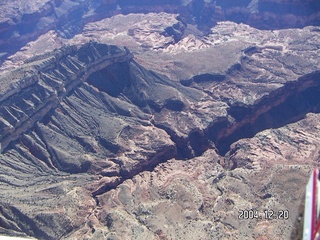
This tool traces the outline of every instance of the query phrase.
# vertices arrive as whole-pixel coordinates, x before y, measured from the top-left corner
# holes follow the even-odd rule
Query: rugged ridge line
[[[214,119],[203,129],[195,128],[190,130],[185,137],[180,136],[175,130],[153,119],[152,124],[158,128],[164,130],[175,144],[177,151],[176,155],[172,155],[171,158],[181,159],[187,160],[201,155],[209,149],[216,149],[218,154],[225,157],[224,166],[232,169],[237,167],[237,163],[227,162],[233,152],[229,152],[231,145],[242,138],[250,138],[259,132],[271,128],[278,128],[290,123],[298,121],[304,118],[307,113],[312,112],[316,113],[320,112],[320,100],[316,99],[320,91],[320,71],[315,71],[301,77],[297,80],[286,83],[284,86],[271,92],[252,105],[247,106],[236,104],[231,105],[227,111],[229,115]],[[146,165],[140,168],[136,168],[129,172],[120,172],[121,179],[111,184],[107,184],[93,193],[94,198],[116,188],[125,181],[144,171],[152,171],[158,164],[171,159],[168,157],[158,162],[150,161],[151,165]],[[286,111],[291,104],[298,105],[290,112]]]
[[[116,0],[108,1],[98,0],[94,1],[68,0],[63,1],[59,0],[45,0],[28,4],[20,0],[3,2],[3,14],[0,13],[0,62],[4,61],[8,56],[14,53],[24,45],[53,29],[57,34],[63,38],[70,38],[80,32],[87,23],[114,16],[118,14],[141,13],[159,12],[176,13],[180,14],[179,19],[190,24],[198,26],[200,30],[207,31],[219,21],[233,21],[239,23],[245,23],[261,29],[272,29],[300,27],[319,24],[319,11],[320,7],[316,0],[310,0],[306,4],[304,0],[283,2],[271,0],[261,0],[253,1],[247,0],[234,2],[225,0],[208,2],[195,0],[191,1],[168,1],[164,0],[158,1],[136,1]],[[176,41],[180,40],[183,26],[175,26],[166,29],[166,34],[173,35]],[[276,9],[273,4],[277,4]]]
[[[253,105],[235,104],[231,105],[227,110],[228,116],[222,117],[215,119],[204,129],[192,129],[186,138],[179,137],[176,132],[169,127],[155,122],[154,124],[168,133],[176,144],[178,152],[177,159],[189,159],[201,155],[210,148],[215,148],[220,155],[225,156],[228,152],[226,158],[233,153],[228,153],[230,146],[237,141],[243,138],[250,138],[259,132],[271,128],[278,128],[290,123],[298,121],[304,118],[306,114],[311,112],[316,113],[320,113],[320,101],[317,96],[320,94],[320,71],[315,71],[311,73],[303,76],[297,80],[289,82],[282,87],[271,92],[257,101]]]
[[[0,99],[1,106],[0,109],[0,137],[1,149],[5,149],[10,143],[18,138],[22,133],[26,132],[32,128],[35,122],[40,120],[51,110],[56,108],[61,100],[66,96],[79,84],[87,80],[90,75],[116,62],[121,62],[130,61],[133,57],[131,53],[125,48],[121,48],[94,43],[88,43],[78,49],[74,46],[66,47],[49,56],[43,56],[28,60],[33,63],[38,65],[27,67],[32,69],[31,76],[23,77],[9,87],[10,91],[4,92]],[[62,78],[54,73],[55,69],[59,69],[67,73]],[[24,70],[19,70],[14,73],[14,77],[17,78],[22,75]],[[3,76],[0,80],[0,82],[5,82],[10,76]],[[37,89],[35,93],[33,89]]]
[[[20,178],[30,179],[28,174],[39,174],[35,179],[35,187],[43,181],[38,176],[50,179],[56,178],[52,173],[69,176],[82,184],[81,177],[89,176],[95,179],[86,186],[87,196],[95,200],[90,216],[100,207],[99,196],[116,188],[126,180],[131,179],[145,171],[153,171],[156,166],[171,159],[188,159],[201,155],[210,148],[215,148],[220,155],[225,155],[224,167],[234,169],[238,163],[230,160],[230,145],[241,138],[249,137],[266,128],[278,127],[300,119],[308,112],[318,112],[320,108],[318,97],[320,93],[320,72],[316,71],[285,84],[280,88],[271,92],[252,105],[217,103],[210,95],[188,84],[172,81],[166,77],[146,69],[132,60],[133,56],[127,49],[95,43],[89,43],[79,47],[68,47],[51,54],[36,57],[29,60],[25,68],[3,77],[11,76],[13,82],[11,86],[3,86],[0,111],[2,135],[1,142],[6,148],[0,158],[10,171],[0,180],[10,186],[20,186],[15,176],[20,176],[22,172],[27,174]],[[216,76],[211,74],[193,78],[193,82],[201,84],[216,80]],[[289,113],[284,111],[291,104],[298,106]],[[26,213],[16,208],[32,220],[32,213]],[[58,191],[57,195],[64,196],[64,190]],[[228,76],[219,78],[224,84]],[[60,229],[60,234],[66,234],[66,230]],[[16,90],[13,86],[24,85]],[[36,225],[41,231],[45,227]],[[24,224],[23,220],[19,219],[19,224]],[[39,220],[44,218],[38,214]],[[64,219],[59,215],[57,219]],[[9,143],[16,140],[13,145]],[[55,233],[50,233],[53,238]],[[29,191],[33,193],[31,186]]]
[[[235,123],[229,124],[218,132],[215,136],[210,138],[215,144],[221,155],[225,155],[229,150],[231,144],[242,138],[250,138],[259,132],[271,128],[278,128],[290,123],[298,121],[304,118],[307,113],[311,112],[316,113],[320,113],[320,101],[318,97],[320,92],[320,71],[315,71],[311,73],[303,76],[296,81],[288,82],[282,87],[274,91],[263,97],[252,106],[237,105],[237,104],[229,107],[228,114],[233,117],[236,121]]]
[[[116,83],[108,82],[105,88],[99,85],[104,84],[92,82],[94,78],[93,74],[99,73],[114,63],[126,63],[131,61],[134,56],[126,49],[94,43],[88,43],[78,49],[74,46],[65,48],[57,51],[53,54],[49,54],[31,59],[27,62],[34,65],[26,67],[30,74],[9,86],[10,91],[6,92],[1,96],[0,121],[2,131],[0,137],[2,149],[6,148],[12,141],[18,139],[21,134],[26,132],[32,128],[34,124],[58,106],[61,100],[68,96],[77,85],[90,79],[88,83],[94,85],[109,94],[114,95],[107,85],[113,83],[113,87],[121,89],[119,94],[126,97],[125,101],[143,109],[150,114],[154,113],[158,116],[165,116],[161,110],[165,109],[178,115],[184,111],[188,111],[187,102],[194,98],[195,92],[190,91],[191,87],[185,87],[186,83],[169,83],[168,80],[160,80],[167,84],[171,84],[174,91],[183,92],[184,97],[175,99],[171,97],[162,100],[160,105],[152,95],[140,99],[139,92],[144,92],[145,83],[140,82],[134,83],[136,89],[130,89],[133,82],[129,83],[127,78],[120,79],[122,75],[116,76]],[[131,170],[121,169],[119,173],[120,179],[110,185],[105,185],[94,192],[94,196],[108,189],[115,188],[121,182],[147,169],[152,169],[159,163],[171,158],[188,159],[199,156],[209,148],[216,148],[221,155],[225,155],[229,150],[231,144],[242,138],[254,136],[258,132],[267,128],[279,127],[302,118],[305,113],[312,111],[318,111],[318,102],[314,99],[307,108],[299,109],[290,115],[283,116],[280,122],[272,118],[276,117],[272,112],[274,108],[279,108],[294,96],[319,86],[319,72],[317,71],[286,84],[281,88],[270,93],[251,106],[232,105],[227,109],[228,115],[209,119],[204,128],[199,128],[188,122],[182,122],[181,124],[193,126],[183,135],[170,127],[165,125],[158,119],[152,119],[150,123],[155,127],[164,130],[170,137],[176,147],[177,153],[169,147],[171,153],[160,160],[150,161],[150,159],[137,165]],[[195,76],[194,81],[206,81],[216,76],[204,75],[199,77]],[[118,67],[109,70],[105,74],[118,74],[123,70]],[[17,79],[22,70],[9,74]],[[224,77],[219,76],[219,81],[223,81]],[[146,88],[153,91],[151,85]],[[308,96],[301,96],[309,101]],[[110,142],[108,148],[115,144]],[[59,68],[59,73],[53,71]],[[12,86],[21,86],[16,89]],[[7,76],[3,76],[3,82]],[[23,89],[23,94],[19,95]],[[265,118],[269,118],[268,122]]]

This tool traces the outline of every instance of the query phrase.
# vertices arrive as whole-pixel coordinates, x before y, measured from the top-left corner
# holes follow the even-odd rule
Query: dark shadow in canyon
[[[264,97],[255,104],[251,106],[243,105],[231,105],[227,113],[236,120],[232,123],[226,118],[216,119],[206,130],[190,129],[187,137],[183,138],[177,136],[174,130],[170,129],[170,125],[166,128],[156,123],[154,125],[166,131],[171,137],[176,146],[172,146],[161,149],[149,159],[131,169],[122,168],[120,172],[120,176],[119,180],[113,183],[109,183],[92,193],[98,205],[99,203],[97,196],[116,188],[120,184],[127,179],[131,179],[142,171],[153,171],[156,166],[172,158],[181,159],[191,158],[202,155],[206,150],[213,147],[212,142],[221,155],[225,155],[229,150],[231,144],[243,138],[253,137],[257,133],[269,128],[278,128],[297,121],[304,118],[308,112],[320,113],[320,70],[302,77],[296,81],[288,83],[281,88]],[[160,89],[156,87],[172,84],[171,87],[179,90],[184,84],[174,84],[168,79],[163,79],[159,76],[141,67],[139,68],[135,65],[135,72],[131,72],[130,67],[126,61],[125,63],[115,63],[110,66],[92,74],[87,83],[93,85],[98,89],[116,98],[123,94],[131,100],[131,103],[140,108],[144,108],[154,102],[151,97],[154,97],[150,92],[143,99],[139,93],[144,86],[146,93],[151,89]],[[182,101],[169,99],[159,110],[151,107],[156,112],[164,108],[177,112],[184,110],[184,105]],[[106,148],[112,150],[115,154],[119,151],[118,147],[100,138],[99,143]],[[195,82],[207,82],[207,78],[213,76],[209,75],[202,75],[193,79]],[[53,111],[50,111],[47,116],[42,119],[42,124],[47,124],[50,120]],[[151,83],[155,83],[156,79],[160,84],[149,86]],[[142,74],[144,78],[134,77],[135,75]],[[190,94],[184,87],[183,89],[186,95]],[[35,233],[36,236],[41,236],[41,233]],[[36,156],[41,156],[35,151]]]
[[[207,149],[215,147],[220,155],[223,156],[230,150],[230,146],[235,142],[244,138],[251,138],[259,132],[268,129],[282,127],[286,125],[303,119],[307,113],[320,113],[320,72],[317,71],[301,77],[296,81],[286,83],[284,86],[265,96],[253,105],[235,104],[230,106],[228,110],[228,115],[234,118],[235,121],[231,123],[227,117],[223,117],[214,121],[204,130],[195,129],[191,129],[187,137],[179,137],[175,131],[168,126],[153,121],[154,126],[165,130],[175,144],[177,150],[176,154],[169,156],[178,159],[189,159],[203,154]],[[141,90],[141,84],[131,79],[136,73],[132,73],[126,62],[121,64],[114,64],[100,72],[94,73],[92,78],[87,81],[115,98],[122,94],[126,95],[136,106],[142,109],[151,104],[152,100],[148,98],[142,99],[138,97]],[[177,102],[173,102],[172,106],[167,108],[173,111],[183,111],[183,103]],[[204,74],[199,77],[195,77],[191,80],[197,82],[206,82],[207,75]],[[183,86],[190,86],[190,82],[181,82],[180,85],[174,86],[178,89]],[[151,107],[152,111],[161,112],[162,107],[159,108]],[[224,76],[220,76],[219,81],[223,80]]]
[[[236,121],[233,125],[228,124],[226,119],[224,126],[219,131],[215,125],[211,126],[207,131],[206,136],[215,143],[220,155],[225,155],[230,149],[231,144],[243,138],[251,138],[260,131],[273,128],[278,128],[305,118],[307,113],[320,113],[320,72],[314,72],[314,73],[301,77],[297,82],[289,83],[277,91],[264,98],[255,105],[253,106],[231,106],[228,112]],[[311,86],[307,87],[309,83]]]
[[[189,159],[193,157],[202,155],[208,149],[214,147],[218,150],[219,155],[224,156],[230,150],[230,146],[235,142],[244,138],[252,138],[258,133],[266,129],[279,128],[291,123],[304,119],[307,113],[320,113],[320,72],[317,71],[302,77],[297,81],[287,83],[287,84],[259,100],[256,104],[252,105],[237,104],[231,105],[228,111],[228,115],[233,117],[235,120],[232,124],[226,116],[218,119],[202,131],[195,129],[191,130],[187,138],[183,139],[176,136],[176,133],[169,128],[158,124],[156,126],[166,131],[175,143],[177,148],[177,154],[176,159]]]
[[[120,14],[140,13],[163,12],[178,14],[178,18],[181,24],[177,29],[169,27],[166,31],[169,35],[173,35],[176,42],[180,40],[188,24],[196,26],[204,35],[208,34],[215,25],[220,21],[233,21],[237,23],[243,23],[259,29],[267,29],[272,30],[288,28],[301,28],[311,25],[320,26],[320,20],[319,14],[320,10],[320,2],[315,0],[306,3],[302,1],[294,3],[276,3],[273,1],[261,1],[255,5],[254,12],[250,4],[251,0],[228,1],[222,0],[208,2],[203,0],[195,0],[191,1],[187,4],[183,4],[178,0],[170,1],[166,0],[150,1],[146,0],[142,1],[130,1],[126,0],[110,1],[97,0],[99,1],[86,1],[70,6],[63,4],[59,1],[49,2],[44,6],[31,14],[26,13],[20,15],[20,20],[16,17],[12,19],[12,23],[6,22],[0,23],[1,36],[0,53],[0,63],[7,59],[10,55],[15,53],[28,42],[36,40],[39,36],[46,33],[51,30],[55,31],[63,38],[71,38],[82,32],[84,27],[87,23],[97,21],[102,19]]]

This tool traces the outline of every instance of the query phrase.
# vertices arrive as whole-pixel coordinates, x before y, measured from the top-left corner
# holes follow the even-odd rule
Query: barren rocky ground
[[[2,54],[0,69],[0,147],[0,234],[43,239],[301,239],[305,186],[313,168],[319,165],[320,98],[319,48],[320,44],[317,3],[313,1],[242,1],[231,7],[228,1],[204,2],[198,6],[195,1],[158,1],[152,4],[145,0],[136,6],[125,1],[36,1],[29,3],[18,1],[1,2],[0,47]],[[278,12],[272,12],[267,6],[278,3]],[[24,28],[26,23],[37,28]],[[269,19],[279,21],[268,24]],[[249,211],[255,215],[248,218]],[[292,12],[286,12],[289,6]]]

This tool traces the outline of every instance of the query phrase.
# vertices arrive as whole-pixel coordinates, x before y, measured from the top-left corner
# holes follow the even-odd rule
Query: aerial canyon
[[[319,166],[320,152],[320,4],[314,0],[278,0],[206,1],[178,0],[174,1],[78,0],[47,0],[27,1],[14,0],[0,3],[0,219],[0,235],[41,239],[257,239],[302,239],[305,187],[313,168]],[[243,211],[251,210],[260,215],[249,219],[242,217]],[[277,213],[289,213],[283,217]]]

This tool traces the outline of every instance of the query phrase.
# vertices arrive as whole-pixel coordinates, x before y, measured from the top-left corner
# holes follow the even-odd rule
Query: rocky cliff
[[[173,1],[132,1],[118,0],[106,1],[100,0],[96,1],[68,0],[63,1],[59,0],[41,0],[34,2],[16,1],[3,1],[0,6],[2,10],[0,16],[0,60],[3,61],[11,54],[15,52],[29,42],[34,40],[43,34],[51,30],[55,31],[63,38],[71,38],[75,35],[82,32],[84,25],[90,22],[120,14],[162,12],[179,14],[183,23],[196,24],[201,31],[206,32],[219,21],[224,21],[228,20],[240,23],[245,23],[261,29],[273,29],[299,27],[311,25],[319,25],[319,12],[320,8],[319,4],[316,0],[302,1],[245,0],[236,2],[232,1],[185,1],[181,0]],[[181,39],[181,25],[172,29],[168,29],[168,33],[176,35],[176,41]]]
[[[43,118],[49,112],[57,107],[60,101],[72,91],[74,87],[83,82],[93,73],[107,66],[119,61],[127,61],[132,57],[128,51],[114,47],[109,47],[96,44],[94,46],[90,43],[77,50],[71,47],[59,50],[47,56],[36,57],[25,64],[25,68],[2,76],[0,80],[2,84],[0,102],[1,100],[1,132],[0,141],[3,150],[13,141],[23,133],[29,131],[36,121]],[[65,73],[62,78],[61,72]]]
[[[196,12],[213,7],[217,14],[226,14],[228,1],[203,2],[198,5],[193,1],[171,2],[163,6],[161,1],[141,1],[140,6],[124,5],[125,1],[101,1],[93,5],[72,1],[55,1],[49,4],[55,10],[59,6],[79,6],[75,9],[91,9],[84,19],[81,33],[72,35],[67,40],[60,30],[46,32],[6,59],[0,67],[0,140],[1,146],[0,163],[0,234],[16,236],[31,236],[40,239],[207,239],[300,239],[303,219],[304,188],[311,170],[319,163],[319,93],[320,89],[319,56],[319,27],[311,26],[299,29],[259,30],[248,25],[231,22],[220,22],[208,31],[202,31],[199,19],[183,19],[182,15],[157,12],[182,10]],[[135,14],[119,15],[95,21],[114,6],[114,11],[140,12]],[[240,10],[258,3],[254,1],[239,1],[234,7]],[[257,217],[249,219],[241,216],[241,212],[253,210]],[[291,5],[303,4],[297,1],[282,3]],[[191,25],[191,21],[198,21],[198,27]],[[99,5],[101,10],[93,11]],[[284,212],[290,217],[282,217]]]
[[[217,100],[217,92],[207,92],[211,87],[223,83],[232,85],[231,79],[248,73],[254,64],[248,64],[247,58],[259,53],[256,48],[244,48],[242,62],[223,76],[211,75],[198,75],[185,82],[173,81],[163,75],[147,70],[134,61],[130,52],[126,49],[91,42],[80,47],[72,46],[27,60],[23,68],[17,69],[2,76],[1,116],[2,128],[1,142],[3,150],[0,156],[2,163],[2,186],[4,190],[2,197],[2,233],[32,236],[45,239],[87,235],[93,238],[116,234],[121,237],[123,233],[112,230],[118,225],[131,225],[131,216],[126,224],[117,219],[122,212],[113,213],[110,193],[126,188],[128,183],[136,185],[136,178],[151,178],[145,171],[159,172],[160,176],[170,176],[157,166],[171,159],[168,164],[183,164],[187,169],[198,161],[210,162],[206,170],[197,169],[193,174],[202,174],[206,178],[209,169],[220,169],[224,176],[238,174],[246,169],[257,169],[256,165],[249,167],[251,160],[240,157],[239,142],[235,147],[231,144],[244,137],[252,137],[263,129],[280,127],[303,118],[306,113],[319,111],[318,93],[319,89],[319,75],[317,71],[292,81],[284,82],[282,87],[264,89],[269,94],[259,93],[255,101],[237,102],[233,99]],[[159,211],[169,203],[175,211],[186,206],[174,205],[180,199],[200,201],[196,206],[188,205],[188,210],[175,221],[182,223],[185,217],[191,221],[190,230],[197,225],[201,230],[196,236],[210,238],[218,225],[214,224],[216,215],[209,214],[211,208],[217,208],[209,201],[220,202],[218,195],[226,197],[227,205],[239,204],[238,208],[245,204],[244,199],[236,203],[235,195],[227,197],[233,185],[222,184],[220,174],[212,173],[224,187],[215,187],[211,190],[196,190],[199,186],[192,180],[195,176],[189,172],[187,183],[183,180],[166,180],[173,183],[156,188],[146,185],[145,189],[152,189],[154,199],[166,199],[164,205],[150,209],[146,206],[141,210],[133,210],[144,206],[135,206],[126,214],[138,214],[139,224],[148,226],[148,221],[142,219],[146,211],[153,216],[162,217]],[[236,222],[223,215],[221,236],[242,236],[242,229],[232,225]],[[175,237],[185,234],[149,226],[145,237],[165,235]],[[151,201],[146,199],[132,200],[129,193],[116,193],[124,196],[115,201]],[[171,188],[178,188],[171,194],[183,194],[178,196],[163,193]],[[228,224],[239,230],[226,234]],[[201,203],[199,196],[210,193],[207,200]],[[243,172],[242,178],[250,179],[251,172]],[[203,220],[211,222],[210,229],[204,226]],[[180,159],[192,159],[190,163],[177,161]],[[127,236],[143,236],[129,231]],[[54,199],[60,199],[65,203],[60,206]],[[263,205],[270,197],[261,197]],[[240,183],[242,189],[247,188],[246,184]],[[246,201],[256,199],[250,195]],[[299,214],[292,209],[293,217]],[[74,225],[84,229],[77,231]],[[82,208],[75,213],[74,208]],[[287,108],[292,104],[298,107]],[[6,80],[10,77],[10,85]]]

